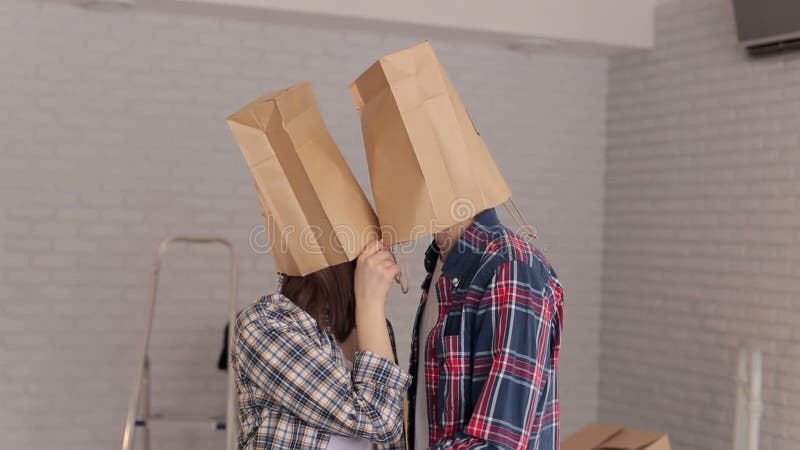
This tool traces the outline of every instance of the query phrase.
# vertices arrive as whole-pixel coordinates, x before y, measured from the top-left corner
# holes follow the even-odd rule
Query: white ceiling
[[[671,0],[492,0],[405,0],[401,2],[361,0],[136,0],[136,7],[143,9],[241,18],[249,20],[264,20],[319,26],[336,26],[361,29],[370,29],[404,33],[422,34],[431,38],[449,38],[496,43],[523,50],[528,47],[541,47],[543,43],[577,47],[601,54],[611,54],[634,49],[652,48],[654,11],[657,5]],[[60,0],[74,2],[87,0]]]

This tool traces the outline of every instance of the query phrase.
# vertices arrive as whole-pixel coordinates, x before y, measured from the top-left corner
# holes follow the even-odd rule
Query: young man
[[[494,209],[487,209],[472,219],[438,233],[426,253],[425,265],[428,275],[425,281],[413,335],[410,372],[414,378],[410,388],[411,442],[415,449],[528,449],[547,450],[559,448],[559,404],[557,386],[557,372],[563,315],[561,286],[555,273],[539,251],[500,223]]]
[[[410,372],[415,379],[410,390],[409,416],[415,436],[409,441],[417,449],[557,449],[559,445],[559,410],[556,374],[562,322],[562,289],[554,272],[538,251],[500,223],[493,208],[511,199],[511,191],[428,41],[382,57],[355,80],[350,89],[360,115],[371,184],[379,222],[390,243],[404,243],[435,232],[435,238],[426,255],[427,275],[414,331]]]

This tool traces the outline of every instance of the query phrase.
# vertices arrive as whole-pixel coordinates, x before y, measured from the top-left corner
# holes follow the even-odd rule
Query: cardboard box
[[[584,427],[565,440],[561,446],[561,450],[671,450],[668,434],[663,433],[630,429],[621,425],[605,424],[592,424]]]

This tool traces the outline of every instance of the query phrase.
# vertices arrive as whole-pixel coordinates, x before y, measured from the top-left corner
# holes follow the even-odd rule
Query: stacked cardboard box
[[[663,433],[628,429],[621,425],[601,424],[591,424],[583,428],[571,436],[562,443],[561,450],[568,450],[671,450],[668,434]]]

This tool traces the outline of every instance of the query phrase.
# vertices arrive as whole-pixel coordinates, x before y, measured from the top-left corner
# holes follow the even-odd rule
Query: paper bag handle
[[[536,239],[538,235],[538,232],[535,227],[531,226],[520,209],[516,204],[513,199],[509,198],[508,202],[502,203],[508,213],[520,228],[522,234],[532,239]]]
[[[404,254],[401,249],[399,253],[401,257],[402,261],[402,267],[400,276],[395,280],[400,287],[402,293],[404,294],[408,293],[409,289],[409,283],[408,266],[407,261]],[[392,256],[397,264],[397,259],[396,255],[394,251],[390,250]]]

